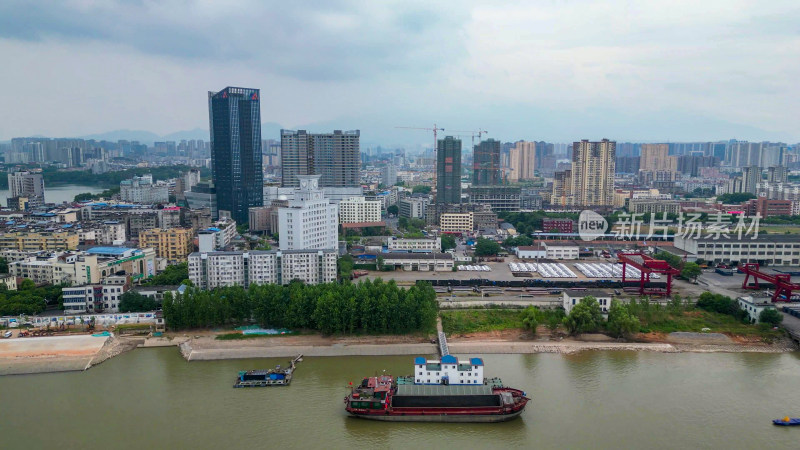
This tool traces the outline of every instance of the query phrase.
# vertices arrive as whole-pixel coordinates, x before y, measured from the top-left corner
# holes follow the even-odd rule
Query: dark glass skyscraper
[[[448,136],[444,139],[438,140],[437,147],[437,157],[436,202],[439,204],[459,204],[461,200],[461,140],[453,138],[452,136]]]
[[[218,92],[209,92],[209,107],[212,171],[213,181],[216,188],[218,209],[230,211],[233,219],[240,224],[249,223],[249,207],[263,206],[263,182],[260,121],[260,93],[258,89],[228,87]]]

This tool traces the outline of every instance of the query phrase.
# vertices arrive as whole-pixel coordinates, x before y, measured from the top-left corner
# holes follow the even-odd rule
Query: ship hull
[[[363,419],[372,420],[398,422],[428,422],[451,423],[493,423],[509,421],[519,417],[523,410],[519,410],[508,414],[442,414],[435,413],[427,414],[410,414],[400,415],[399,413],[391,414],[368,414],[350,413],[352,417]]]

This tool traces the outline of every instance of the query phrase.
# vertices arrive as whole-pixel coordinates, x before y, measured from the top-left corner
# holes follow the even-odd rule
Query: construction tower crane
[[[480,127],[477,131],[467,130],[454,130],[454,132],[456,132],[471,133],[472,137],[472,147],[474,150],[474,141],[476,134],[480,143],[482,135],[483,134],[488,134],[488,131],[484,130]]]
[[[435,122],[433,128],[417,127],[406,127],[400,126],[394,127],[400,129],[406,129],[421,130],[432,131],[434,139],[433,150],[434,167],[433,174],[433,180],[434,190],[436,187],[436,165],[438,160],[437,158],[438,136],[438,131],[445,131],[444,128],[439,128]]]

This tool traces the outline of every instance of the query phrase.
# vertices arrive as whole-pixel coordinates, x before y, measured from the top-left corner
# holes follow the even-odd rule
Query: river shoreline
[[[105,339],[85,336],[62,336],[5,341],[0,356],[0,375],[9,375],[77,371],[83,371],[128,351],[145,348],[176,347],[186,361],[206,361],[219,360],[292,357],[301,354],[312,357],[435,355],[438,351],[438,345],[408,336],[391,336],[344,338],[327,338],[319,336],[297,336],[234,341],[216,340],[214,336],[130,337],[111,336]],[[449,341],[450,351],[455,354],[520,354],[553,353],[569,355],[587,351],[641,351],[665,353],[783,353],[796,351],[797,347],[789,339],[770,344],[712,343],[692,343],[682,340],[675,342],[626,342],[567,339],[555,340],[506,340],[474,339],[461,337]]]

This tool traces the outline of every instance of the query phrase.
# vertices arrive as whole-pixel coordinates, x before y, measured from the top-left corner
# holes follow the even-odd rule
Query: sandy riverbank
[[[117,342],[113,337],[94,337],[90,335],[75,335],[71,336],[57,336],[7,339],[0,341],[0,375],[49,372],[84,370],[116,354]]]

